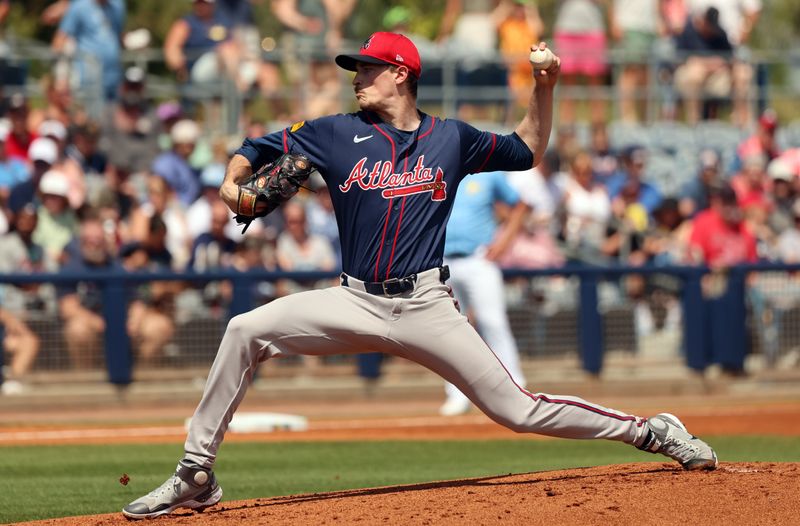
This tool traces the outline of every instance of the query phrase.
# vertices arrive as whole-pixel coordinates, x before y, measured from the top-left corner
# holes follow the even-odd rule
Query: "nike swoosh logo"
[[[353,139],[353,142],[357,144],[358,143],[362,142],[369,139],[373,137],[373,135],[366,136],[362,137],[360,137],[357,135],[355,135]]]

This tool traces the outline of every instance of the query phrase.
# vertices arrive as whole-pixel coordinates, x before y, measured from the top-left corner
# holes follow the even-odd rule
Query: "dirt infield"
[[[715,472],[685,472],[671,464],[642,463],[460,480],[241,501],[225,502],[200,514],[186,512],[146,522],[155,525],[293,525],[396,524],[413,525],[514,524],[537,525],[635,524],[691,524],[700,526],[726,524],[791,524],[797,522],[796,497],[800,482],[800,464],[742,463],[723,463]],[[131,524],[118,513],[86,517],[76,517],[30,522],[25,525],[74,526],[106,526]]]
[[[225,502],[201,514],[186,512],[148,522],[155,525],[316,525],[385,524],[389,525],[536,524],[582,525],[591,524],[691,524],[695,525],[742,524],[796,524],[796,498],[800,485],[800,463],[724,463],[714,472],[685,472],[672,463],[642,463],[426,483],[420,484]],[[434,417],[438,401],[357,402],[336,404],[337,414],[331,415],[330,405],[316,403],[250,404],[246,410],[269,410],[308,415],[309,431],[227,435],[226,440],[286,441],[421,439],[531,439],[531,435],[519,435],[502,428],[478,413],[452,418]],[[28,414],[23,426],[21,414],[0,411],[8,424],[0,426],[0,445],[131,442],[182,442],[185,432],[180,421],[188,412],[187,407],[137,407],[79,410],[62,419],[55,410]],[[697,435],[769,435],[800,436],[800,402],[795,398],[767,401],[749,396],[638,400],[638,406],[624,409],[645,416],[656,409],[674,411]],[[23,524],[57,526],[130,525],[119,513],[44,520]]]

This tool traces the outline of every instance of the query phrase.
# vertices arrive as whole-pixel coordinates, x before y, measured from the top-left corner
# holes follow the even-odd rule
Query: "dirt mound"
[[[151,524],[204,526],[209,525],[289,525],[398,524],[411,525],[516,524],[535,525],[638,524],[680,524],[705,525],[734,524],[795,524],[797,491],[800,487],[800,463],[724,463],[714,472],[685,472],[673,464],[638,463],[558,471],[542,472],[357,490],[224,502],[201,514],[185,512],[161,518]],[[131,525],[119,513],[31,522],[25,525],[73,526]]]

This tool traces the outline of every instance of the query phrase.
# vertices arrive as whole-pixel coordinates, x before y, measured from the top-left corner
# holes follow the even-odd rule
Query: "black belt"
[[[387,296],[397,296],[413,290],[417,280],[417,274],[415,273],[402,278],[392,278],[378,282],[363,282],[364,290],[372,295]],[[450,276],[449,267],[446,265],[439,267],[440,275],[439,279],[443,284]],[[343,273],[341,276],[342,286],[348,286],[348,275]]]
[[[445,256],[446,258],[451,259],[465,258],[470,256],[473,254],[461,252],[455,252],[457,253],[447,254]]]

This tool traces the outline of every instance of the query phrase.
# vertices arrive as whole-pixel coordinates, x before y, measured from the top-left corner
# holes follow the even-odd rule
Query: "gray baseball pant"
[[[638,445],[644,440],[646,432],[645,419],[589,403],[579,398],[528,392],[516,384],[500,361],[456,307],[447,285],[440,282],[438,268],[419,273],[414,290],[396,297],[375,296],[364,291],[362,282],[348,276],[348,285],[298,293],[284,297],[235,317],[230,320],[209,374],[202,398],[192,418],[185,444],[186,458],[206,467],[212,467],[230,421],[243,398],[259,363],[283,354],[323,355],[378,351],[412,360],[435,372],[459,388],[482,411],[498,423],[515,431],[578,439],[610,439]]]

